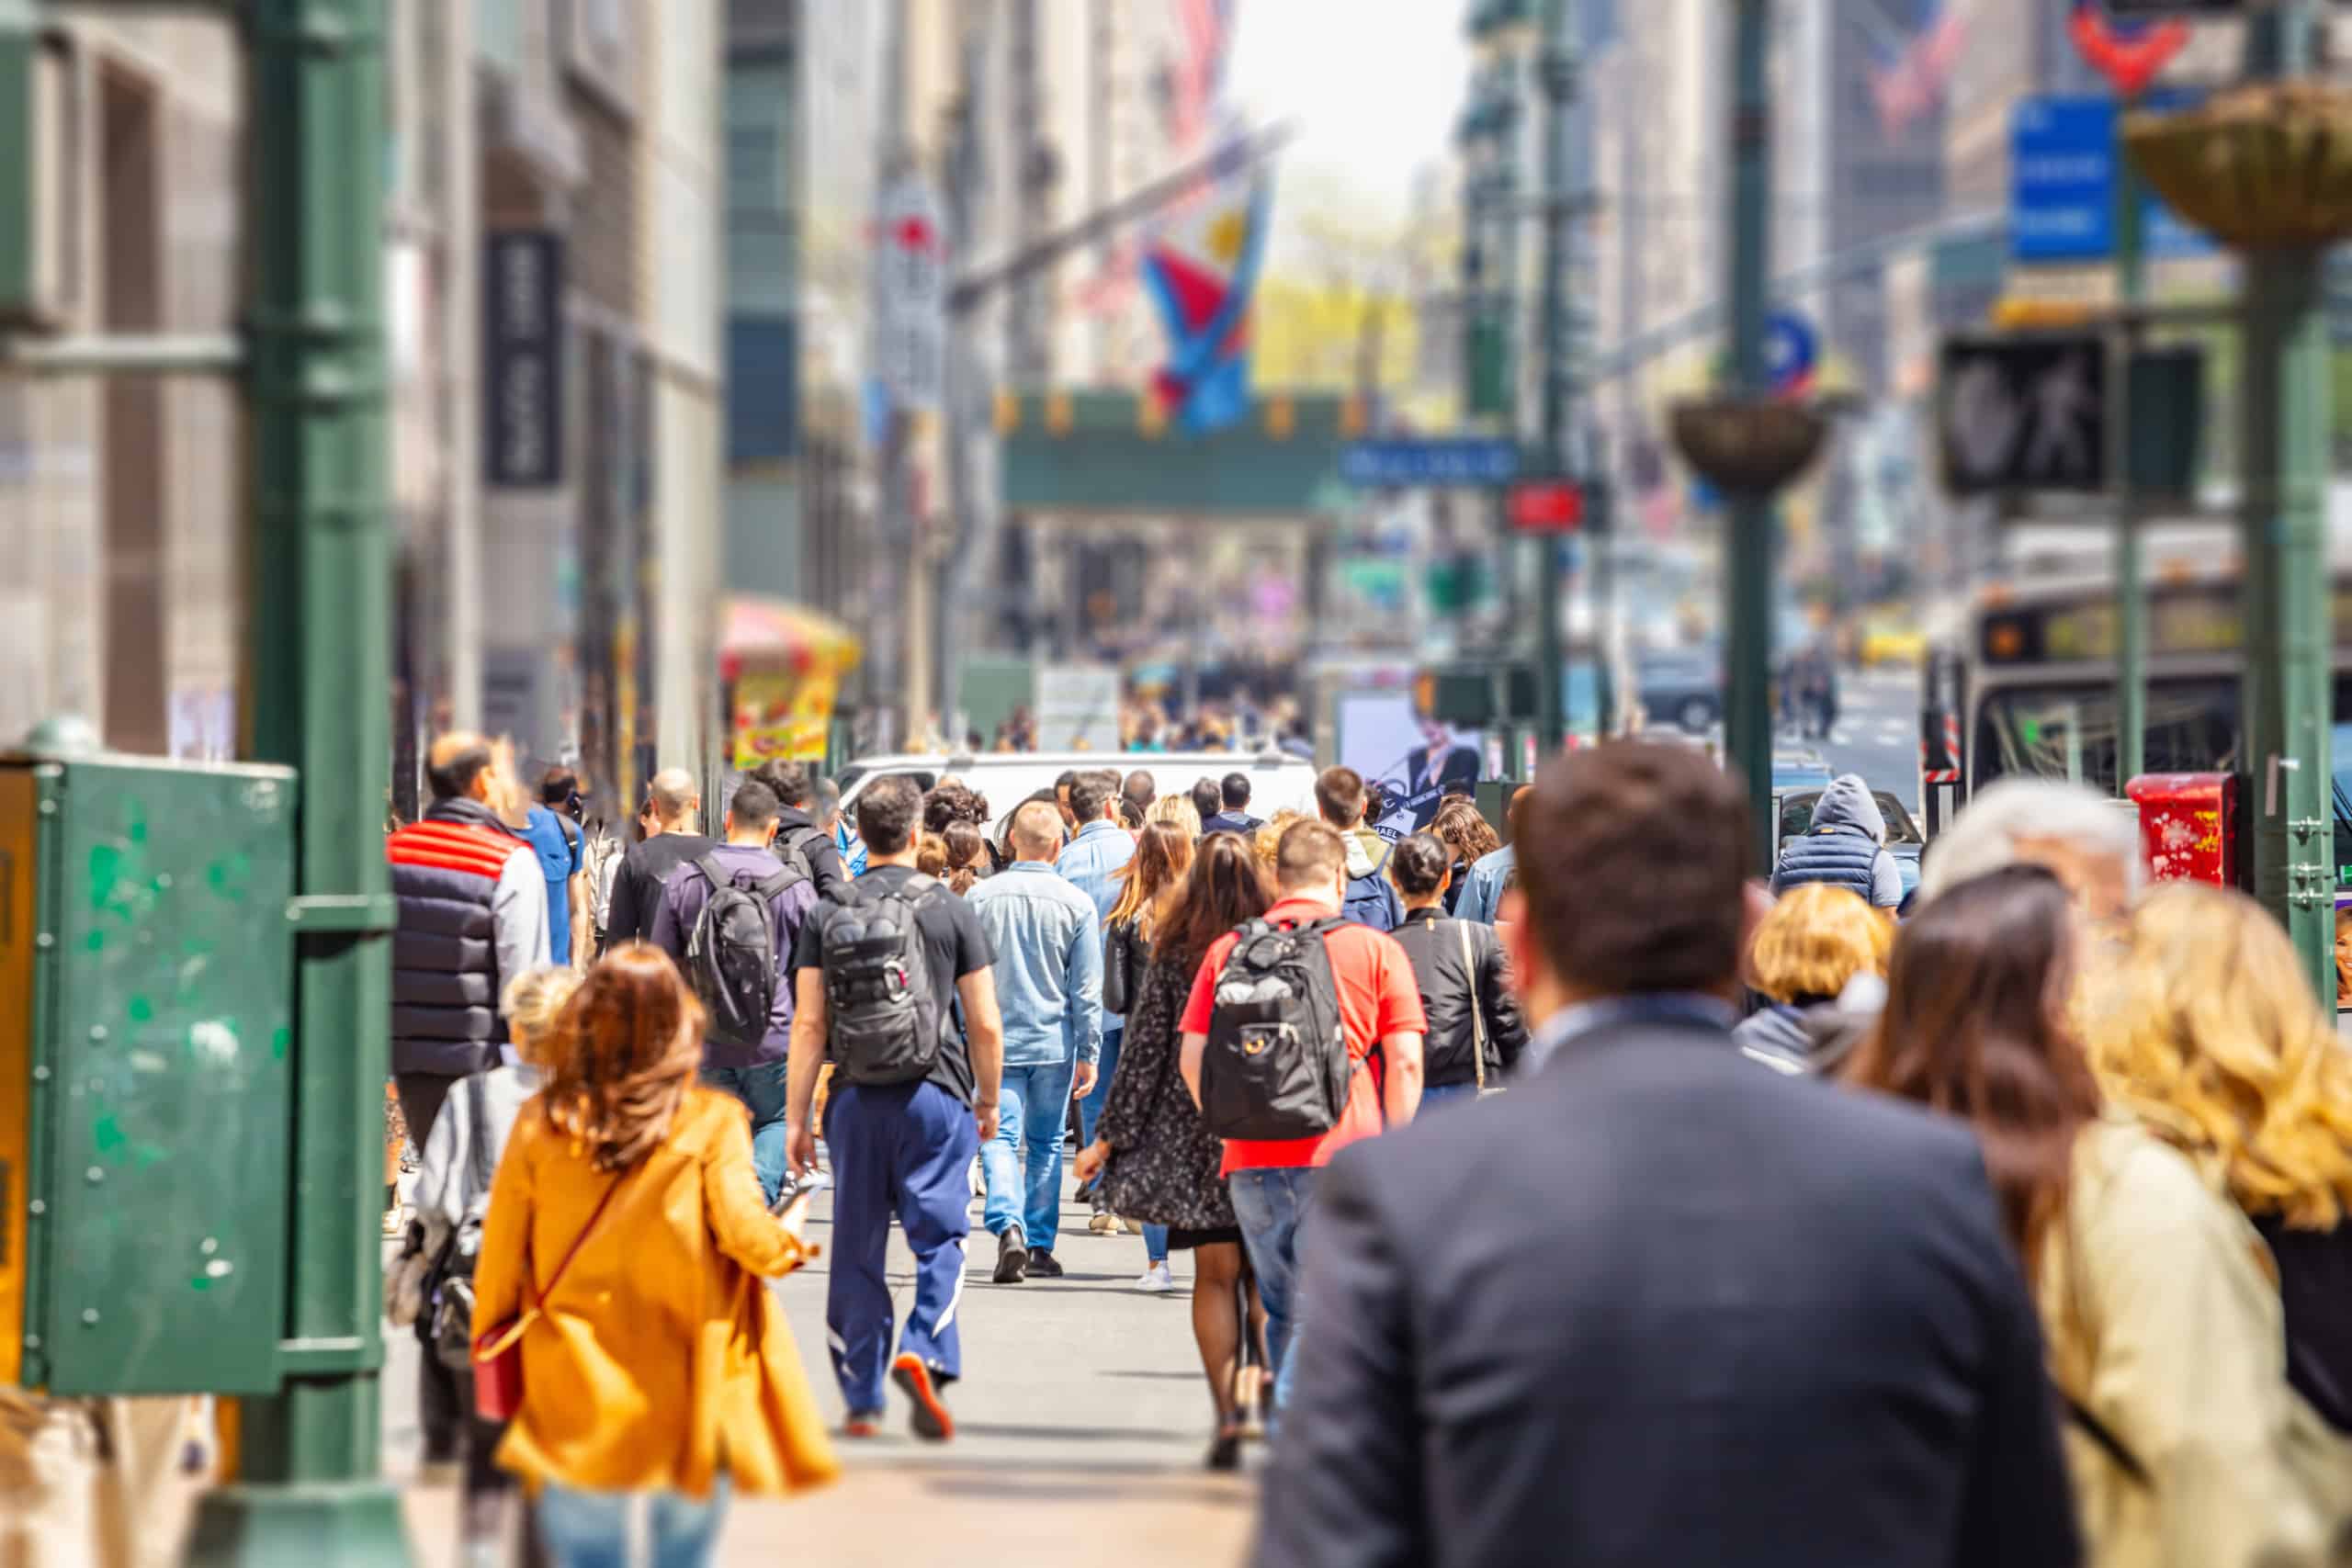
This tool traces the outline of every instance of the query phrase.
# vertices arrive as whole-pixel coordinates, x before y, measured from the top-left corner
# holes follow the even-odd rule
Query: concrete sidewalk
[[[739,1499],[729,1516],[719,1560],[767,1567],[815,1548],[823,1564],[1032,1568],[1042,1558],[1107,1555],[1121,1568],[1238,1563],[1245,1551],[1256,1489],[1246,1478],[1211,1476],[1201,1467],[1215,1417],[1190,1328],[1188,1259],[1175,1258],[1179,1291],[1159,1297],[1133,1289],[1144,1261],[1140,1237],[1088,1235],[1084,1208],[1066,1202],[1057,1256],[1069,1271],[1065,1279],[1001,1287],[989,1282],[996,1248],[975,1217],[961,1317],[967,1375],[949,1393],[960,1436],[947,1446],[922,1445],[907,1434],[901,1401],[885,1437],[840,1448],[850,1471],[841,1485],[791,1500]],[[843,1410],[824,1348],[825,1258],[778,1287],[804,1362],[836,1429]],[[389,1472],[413,1476],[416,1452],[414,1340],[392,1334],[384,1388]],[[421,1565],[457,1562],[455,1491],[411,1484],[406,1495],[413,1545]],[[889,1275],[902,1312],[912,1290],[911,1260],[894,1231]],[[820,1196],[809,1231],[813,1240],[829,1238],[830,1204]]]

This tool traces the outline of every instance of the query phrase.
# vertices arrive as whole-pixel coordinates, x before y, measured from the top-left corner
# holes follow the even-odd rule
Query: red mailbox
[[[2234,823],[2239,782],[2234,774],[2221,773],[2142,774],[2130,781],[2126,792],[2138,809],[2143,856],[2154,880],[2200,880],[2231,887],[2237,884]]]

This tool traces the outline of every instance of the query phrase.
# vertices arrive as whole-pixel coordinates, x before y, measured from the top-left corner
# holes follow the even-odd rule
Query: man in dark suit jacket
[[[1758,1069],[1727,1032],[1745,926],[1746,803],[1738,784],[1695,750],[1619,742],[1549,766],[1521,818],[1520,880],[1503,925],[1533,1038],[1511,1094],[1434,1114],[1333,1160],[1308,1220],[1295,1390],[1266,1478],[1254,1561],[1262,1568],[1705,1565],[1709,1568],[2058,1568],[2081,1555],[2035,1314],[1969,1130],[1892,1101]]]

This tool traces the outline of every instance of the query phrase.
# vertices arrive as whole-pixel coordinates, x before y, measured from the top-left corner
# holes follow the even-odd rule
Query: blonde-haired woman
[[[1736,1027],[1734,1036],[1749,1057],[1783,1072],[1833,1072],[1874,1021],[1894,937],[1894,919],[1850,890],[1824,884],[1805,884],[1777,900],[1756,929],[1748,958],[1748,983],[1770,1003]]]
[[[515,1060],[459,1081],[421,1155],[414,1192],[415,1213],[388,1310],[397,1325],[413,1323],[424,1348],[418,1363],[420,1407],[457,1429],[462,1474],[461,1540],[472,1557],[489,1554],[502,1534],[505,1495],[513,1491],[513,1480],[492,1461],[504,1428],[477,1416],[473,1403],[471,1305],[493,1176],[521,1110],[539,1087],[537,1055],[579,982],[572,970],[545,965],[510,979],[500,998]]]
[[[667,1568],[707,1562],[729,1485],[752,1493],[785,1492],[832,1480],[839,1471],[781,1309],[759,1280],[790,1272],[812,1253],[763,1202],[745,1112],[730,1096],[698,1087],[703,1011],[664,953],[630,942],[592,969],[537,1052],[546,1086],[518,1118],[492,1190],[477,1279],[476,1335],[521,1321],[522,1401],[498,1457],[535,1488],[542,1539],[558,1565],[616,1562],[626,1540],[629,1494],[652,1494],[653,1559]]]
[[[1194,802],[1186,795],[1169,794],[1159,796],[1146,812],[1146,825],[1163,823],[1175,827],[1189,840],[1197,840],[1204,831],[1204,821]]]
[[[2297,1393],[2338,1433],[2352,1434],[2352,1056],[2314,997],[2285,932],[2251,899],[2219,887],[2167,883],[2146,897],[2129,918],[2116,960],[2086,987],[2083,1008],[2094,1066],[2111,1101],[2191,1160],[2210,1187],[2231,1197],[2269,1246],[2283,1308],[2286,1376]],[[2352,1450],[2337,1455],[2352,1494]]]

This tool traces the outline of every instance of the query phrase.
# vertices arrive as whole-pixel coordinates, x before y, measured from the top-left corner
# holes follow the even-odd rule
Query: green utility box
[[[285,1322],[289,1213],[295,776],[288,768],[198,765],[96,755],[69,760],[0,758],[0,1382],[65,1394],[275,1392]]]

